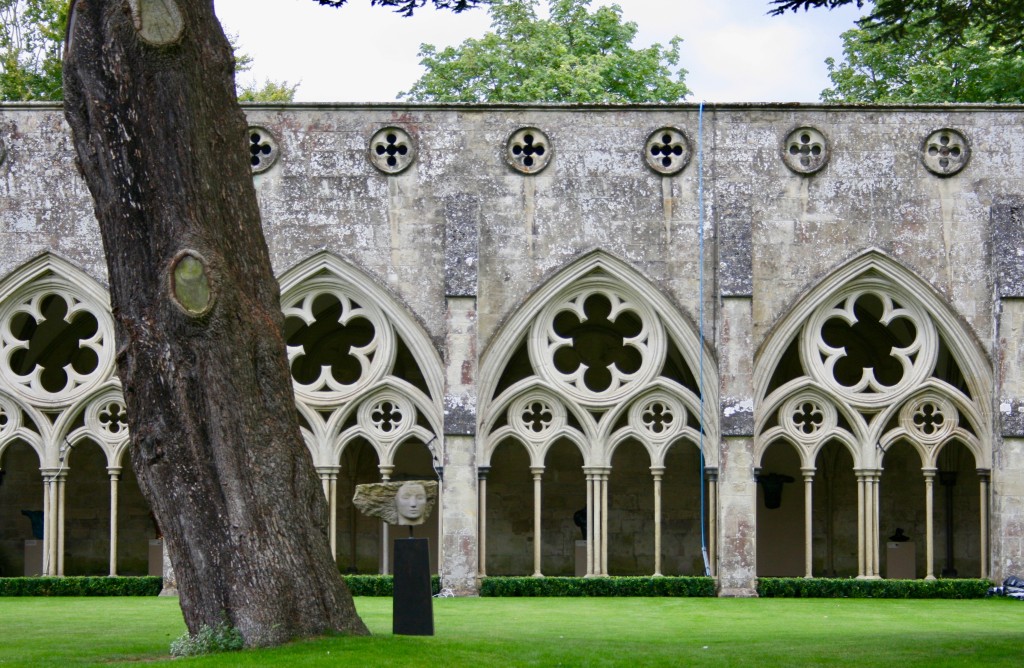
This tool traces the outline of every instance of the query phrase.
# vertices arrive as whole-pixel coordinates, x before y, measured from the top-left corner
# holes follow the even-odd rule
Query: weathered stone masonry
[[[757,575],[890,575],[887,536],[902,527],[916,545],[913,576],[1003,576],[1024,571],[1024,169],[1024,108],[1003,106],[835,107],[808,105],[706,105],[615,107],[543,106],[271,105],[248,108],[254,177],[282,301],[303,432],[333,509],[330,536],[342,570],[387,571],[394,531],[352,511],[350,490],[359,483],[421,476],[442,479],[439,512],[418,534],[431,536],[445,586],[469,594],[486,574],[703,574],[706,565],[724,595],[750,595]],[[53,573],[133,570],[150,535],[138,493],[125,475],[126,430],[118,426],[119,384],[113,375],[103,250],[59,107],[11,103],[0,107],[0,176],[0,506],[0,574],[22,573],[31,526],[20,510],[46,510],[43,567]],[[782,499],[770,508],[767,489],[772,474]],[[111,505],[95,490],[124,488]]]

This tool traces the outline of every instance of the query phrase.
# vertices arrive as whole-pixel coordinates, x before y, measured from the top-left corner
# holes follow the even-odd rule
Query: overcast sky
[[[238,35],[240,48],[254,58],[254,68],[241,79],[301,81],[295,100],[314,102],[350,102],[395,101],[398,91],[407,90],[423,72],[417,54],[420,44],[455,45],[470,37],[480,37],[491,23],[485,9],[471,10],[458,15],[423,8],[412,18],[401,18],[386,8],[371,7],[368,0],[353,0],[340,10],[322,7],[314,0],[215,0],[216,11],[227,31]],[[820,10],[769,18],[769,0],[619,0],[625,19],[638,23],[639,33],[634,46],[643,47],[655,42],[666,44],[673,35],[682,36],[681,64],[688,72],[686,83],[692,92],[689,102],[815,102],[829,84],[824,58],[841,56],[840,33],[852,27],[859,11],[849,8],[831,11]],[[594,0],[593,5],[613,3]]]

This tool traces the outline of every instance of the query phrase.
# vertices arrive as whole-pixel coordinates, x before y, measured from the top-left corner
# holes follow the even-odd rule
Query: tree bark
[[[226,621],[238,629],[248,646],[263,646],[324,632],[367,633],[330,553],[326,532],[326,503],[298,427],[285,349],[279,293],[263,234],[246,148],[246,122],[235,98],[232,52],[214,14],[212,0],[78,0],[72,3],[64,70],[65,113],[73,132],[79,165],[92,194],[106,254],[118,346],[117,362],[131,422],[133,468],[164,534],[177,577],[185,621],[191,633]]]

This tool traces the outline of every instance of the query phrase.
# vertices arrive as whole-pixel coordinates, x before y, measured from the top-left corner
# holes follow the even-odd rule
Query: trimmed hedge
[[[158,576],[117,576],[113,577],[103,576],[87,577],[22,577],[0,578],[0,597],[29,596],[157,596],[162,588],[162,578]]]
[[[359,575],[347,574],[342,576],[353,596],[370,596],[389,597],[393,595],[393,575]],[[431,589],[433,594],[438,594],[441,588],[439,575],[431,575]]]
[[[709,577],[596,577],[592,578],[570,577],[486,577],[481,580],[479,596],[502,597],[568,597],[577,596],[600,597],[711,597],[716,596],[714,579]]]
[[[817,598],[846,598],[963,599],[984,597],[992,583],[982,579],[953,579],[919,580],[886,579],[872,580],[845,578],[759,578],[757,588],[760,597]]]

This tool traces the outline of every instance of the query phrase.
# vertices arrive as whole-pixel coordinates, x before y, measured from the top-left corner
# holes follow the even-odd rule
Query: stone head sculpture
[[[363,514],[380,518],[389,524],[413,526],[423,524],[429,515],[437,500],[437,481],[411,480],[402,482],[391,482],[357,485],[353,501],[356,506]]]

